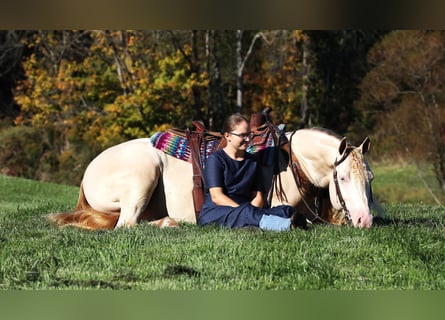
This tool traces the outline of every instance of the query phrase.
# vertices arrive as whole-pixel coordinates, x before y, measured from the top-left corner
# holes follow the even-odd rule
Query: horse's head
[[[332,177],[329,184],[329,191],[331,203],[335,209],[342,210],[345,214],[346,219],[350,221],[354,227],[371,227],[373,222],[373,217],[371,214],[370,207],[372,200],[371,188],[370,184],[373,178],[372,173],[365,159],[364,155],[369,149],[370,143],[367,137],[359,147],[355,147],[348,145],[345,138],[343,138],[338,149],[338,154],[335,161]]]

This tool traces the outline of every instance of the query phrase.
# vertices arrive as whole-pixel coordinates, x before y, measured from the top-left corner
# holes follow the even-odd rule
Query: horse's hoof
[[[174,219],[167,217],[163,219],[162,220],[159,226],[160,228],[171,227],[179,227],[179,225]]]
[[[148,225],[154,225],[160,228],[175,227],[179,227],[179,224],[173,219],[169,217],[164,217],[164,218],[157,220],[148,222]]]

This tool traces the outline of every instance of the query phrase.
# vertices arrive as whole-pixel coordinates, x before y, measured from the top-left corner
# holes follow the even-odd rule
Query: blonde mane
[[[311,127],[313,128],[308,128],[308,130],[318,131],[319,132],[324,133],[330,136],[337,138],[339,140],[343,139],[342,138],[342,136],[341,136],[335,132],[329,129],[320,127]]]
[[[352,150],[349,156],[350,161],[351,171],[354,176],[358,181],[360,183],[364,183],[366,180],[367,175],[365,174],[367,169],[366,166],[365,160],[363,154],[357,149],[353,149],[355,150]]]

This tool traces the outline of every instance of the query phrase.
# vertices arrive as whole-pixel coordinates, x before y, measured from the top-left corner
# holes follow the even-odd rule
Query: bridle
[[[335,187],[336,195],[339,201],[344,213],[346,221],[350,224],[352,224],[352,220],[351,218],[349,209],[347,207],[338,182],[337,166],[343,162],[349,155],[354,148],[348,146],[342,156],[339,160],[335,159],[333,173],[333,179]]]
[[[315,216],[315,220],[319,220],[326,223],[330,223],[324,219],[320,216],[321,206],[321,202],[318,195],[315,198],[315,209],[312,209],[307,202],[305,198],[305,193],[302,189],[301,180],[300,174],[298,168],[298,161],[295,155],[292,151],[292,140],[293,136],[297,130],[294,130],[290,136],[288,145],[288,152],[289,162],[288,166],[290,167],[296,184],[303,201],[307,209]],[[351,218],[349,209],[347,207],[338,182],[337,166],[343,162],[349,155],[354,148],[352,146],[348,145],[344,152],[342,156],[339,160],[335,159],[333,173],[333,180],[335,185],[335,189],[336,195],[339,201],[345,216],[347,223],[352,224],[352,220]]]
[[[262,112],[266,120],[262,126],[258,127],[256,131],[262,132],[264,128],[268,129],[274,140],[275,146],[277,146],[276,150],[281,149],[288,153],[288,165],[291,170],[295,183],[301,196],[303,202],[308,211],[315,217],[313,221],[318,220],[328,224],[330,223],[320,216],[322,201],[321,199],[324,189],[319,187],[313,186],[312,188],[315,199],[315,207],[313,210],[306,199],[306,193],[302,184],[302,179],[301,175],[305,175],[301,169],[297,158],[292,150],[292,139],[297,130],[293,131],[288,140],[284,134],[284,128],[275,127],[268,116],[270,110],[268,108]],[[352,221],[349,210],[346,205],[343,195],[341,191],[338,179],[337,167],[346,160],[355,147],[349,144],[347,144],[340,159],[335,158],[333,173],[333,180],[334,182],[336,195],[343,210],[346,222],[351,225]],[[287,197],[281,185],[281,177],[278,173],[274,175],[274,182],[277,195],[281,201],[287,201]],[[268,197],[268,202],[270,205],[273,189],[273,187]],[[372,189],[371,191],[371,202],[372,200]],[[289,141],[283,141],[283,139],[287,140]]]
[[[354,147],[348,144],[342,156],[339,160],[336,159],[334,163],[333,177],[336,193],[336,194],[344,212],[345,216],[345,218],[349,224],[352,224],[352,219],[350,215],[350,213],[347,207],[340,188],[338,179],[337,174],[337,166],[343,162],[349,155],[354,149]],[[373,203],[373,196],[371,183],[369,181],[369,200],[368,205]]]

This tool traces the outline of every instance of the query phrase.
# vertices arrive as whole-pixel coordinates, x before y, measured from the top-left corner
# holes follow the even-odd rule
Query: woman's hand
[[[251,204],[252,205],[256,207],[262,208],[264,205],[264,197],[262,192],[258,191],[255,194],[254,198],[252,199]]]
[[[224,188],[218,187],[212,187],[214,188],[209,188],[209,192],[212,200],[215,204],[221,206],[226,206],[237,207],[240,205],[224,194],[223,189]]]

